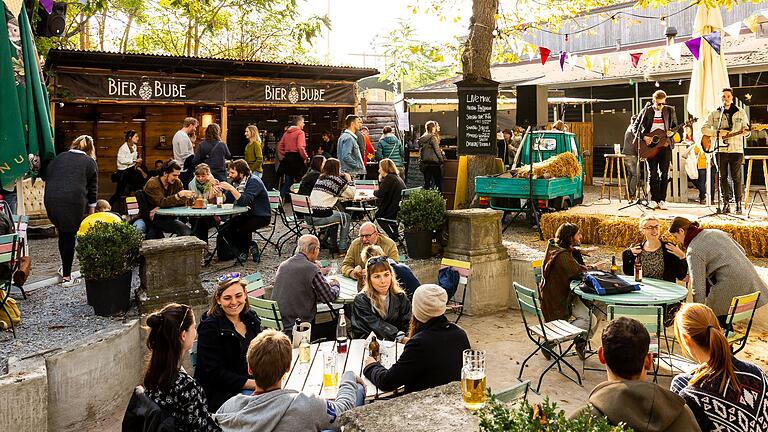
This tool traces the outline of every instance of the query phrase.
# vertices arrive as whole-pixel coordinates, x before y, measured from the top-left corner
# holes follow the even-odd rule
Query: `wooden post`
[[[221,134],[222,140],[227,140],[228,121],[227,106],[225,105],[220,106],[221,112]]]

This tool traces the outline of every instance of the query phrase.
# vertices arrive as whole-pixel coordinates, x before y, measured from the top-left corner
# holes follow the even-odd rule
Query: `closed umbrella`
[[[694,135],[697,142],[701,139],[701,127],[707,115],[721,104],[721,89],[730,86],[729,78],[722,48],[719,55],[703,38],[700,46],[699,59],[693,61],[692,73],[688,97],[687,109],[690,114],[699,119],[694,126]],[[693,39],[717,31],[722,31],[724,26],[719,8],[715,7],[709,8],[702,2],[698,7],[693,29]],[[711,177],[708,160],[707,167],[707,185],[711,184]],[[707,192],[707,205],[711,204],[712,197]]]

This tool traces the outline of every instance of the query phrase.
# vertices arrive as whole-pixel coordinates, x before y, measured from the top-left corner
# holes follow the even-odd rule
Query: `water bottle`
[[[340,354],[346,354],[347,350],[348,339],[347,334],[347,325],[345,317],[344,310],[340,308],[339,313],[339,317],[336,332],[336,338],[337,352]]]

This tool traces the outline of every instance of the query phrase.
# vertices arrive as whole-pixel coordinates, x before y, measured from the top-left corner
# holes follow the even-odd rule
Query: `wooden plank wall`
[[[583,155],[585,175],[586,173],[585,182],[586,185],[593,185],[593,149],[594,145],[593,141],[593,124],[590,122],[566,122],[569,131],[575,134],[579,143],[581,151]],[[547,129],[551,129],[552,123],[548,123]],[[587,151],[587,155],[583,153]]]
[[[140,138],[137,151],[151,170],[156,159],[167,160],[173,156],[171,141],[174,133],[181,127],[183,119],[187,116],[187,106],[155,106],[143,108],[146,121],[133,121],[142,108],[137,106],[108,104],[95,105],[77,104],[68,104],[63,107],[56,107],[55,143],[57,152],[65,151],[77,136],[85,134],[91,135],[95,140],[99,173],[99,198],[109,198],[114,191],[115,184],[111,182],[110,176],[116,169],[116,158],[119,147],[123,144],[126,131],[132,129],[138,131]],[[164,134],[166,145],[160,146],[160,138]]]

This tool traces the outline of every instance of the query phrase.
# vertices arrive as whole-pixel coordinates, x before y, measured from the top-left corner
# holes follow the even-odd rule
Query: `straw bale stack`
[[[608,245],[618,247],[626,247],[641,242],[644,238],[638,227],[639,218],[583,214],[565,212],[545,213],[541,218],[541,227],[544,234],[547,238],[553,238],[558,227],[565,222],[571,222],[578,225],[583,236],[583,243]],[[744,223],[735,223],[727,221],[713,221],[701,223],[702,228],[710,228],[719,229],[731,235],[745,250],[748,255],[761,258],[768,257],[768,225],[764,224]],[[669,221],[661,219],[660,224],[663,241],[675,242],[673,237],[667,233]]]
[[[543,161],[533,164],[533,172],[534,178],[543,178],[566,177],[573,178],[581,175],[581,167],[577,158],[572,152],[564,152]],[[525,178],[529,178],[530,172],[530,165],[525,165],[515,170],[517,177]]]

